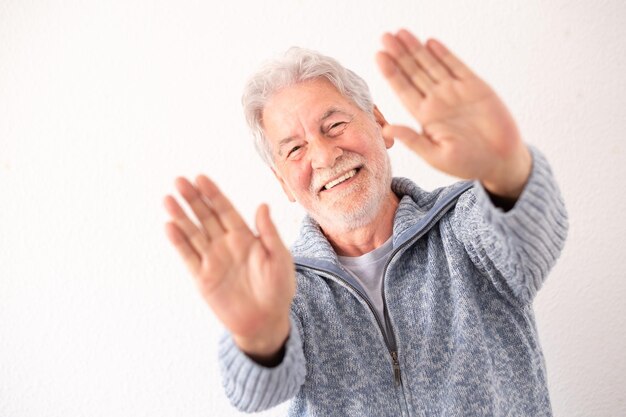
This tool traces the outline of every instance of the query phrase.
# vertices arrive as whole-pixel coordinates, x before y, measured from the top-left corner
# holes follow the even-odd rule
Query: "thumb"
[[[273,253],[284,248],[284,246],[277,230],[269,215],[269,206],[266,204],[261,204],[257,210],[256,217],[256,225],[261,241],[268,252]]]
[[[434,152],[435,144],[424,135],[418,133],[410,127],[398,125],[386,125],[383,129],[383,134],[396,138],[406,145],[410,149],[426,160],[430,159],[430,155]]]

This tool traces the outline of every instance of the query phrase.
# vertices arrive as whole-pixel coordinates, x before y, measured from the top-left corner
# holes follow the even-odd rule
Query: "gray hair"
[[[364,80],[352,71],[342,66],[337,60],[314,51],[297,47],[290,47],[282,57],[266,63],[260,70],[249,79],[244,89],[242,101],[245,118],[252,133],[257,151],[263,159],[270,167],[275,166],[270,145],[264,133],[262,115],[264,107],[273,94],[282,89],[315,78],[323,77],[332,83],[343,96],[351,100],[362,110],[373,115],[374,104],[368,87]]]

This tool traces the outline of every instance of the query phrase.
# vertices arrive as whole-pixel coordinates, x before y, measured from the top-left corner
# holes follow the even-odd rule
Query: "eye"
[[[295,156],[299,151],[302,147],[301,145],[298,145],[293,147],[288,151],[287,156],[289,158]]]
[[[341,135],[347,126],[347,122],[343,121],[339,121],[341,122],[335,122],[330,125],[327,129],[326,133],[330,136],[332,137]]]

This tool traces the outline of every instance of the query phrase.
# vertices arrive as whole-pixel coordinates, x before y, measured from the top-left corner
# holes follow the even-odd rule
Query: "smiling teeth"
[[[324,186],[325,190],[327,190],[332,188],[342,182],[352,177],[356,174],[357,170],[353,169],[342,176],[333,181],[330,182]]]

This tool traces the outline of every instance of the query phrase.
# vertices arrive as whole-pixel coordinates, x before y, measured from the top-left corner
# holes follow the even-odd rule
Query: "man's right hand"
[[[268,206],[264,204],[259,207],[256,214],[257,236],[252,232],[230,202],[212,181],[200,174],[196,179],[195,186],[182,176],[176,179],[176,188],[187,202],[198,219],[199,225],[192,222],[175,199],[169,195],[164,198],[164,205],[172,220],[166,223],[166,234],[183,259],[194,278],[204,299],[218,318],[232,334],[235,342],[245,353],[260,363],[272,363],[280,353],[289,334],[289,308],[295,293],[295,271],[290,253],[282,242],[276,229],[270,218]]]

